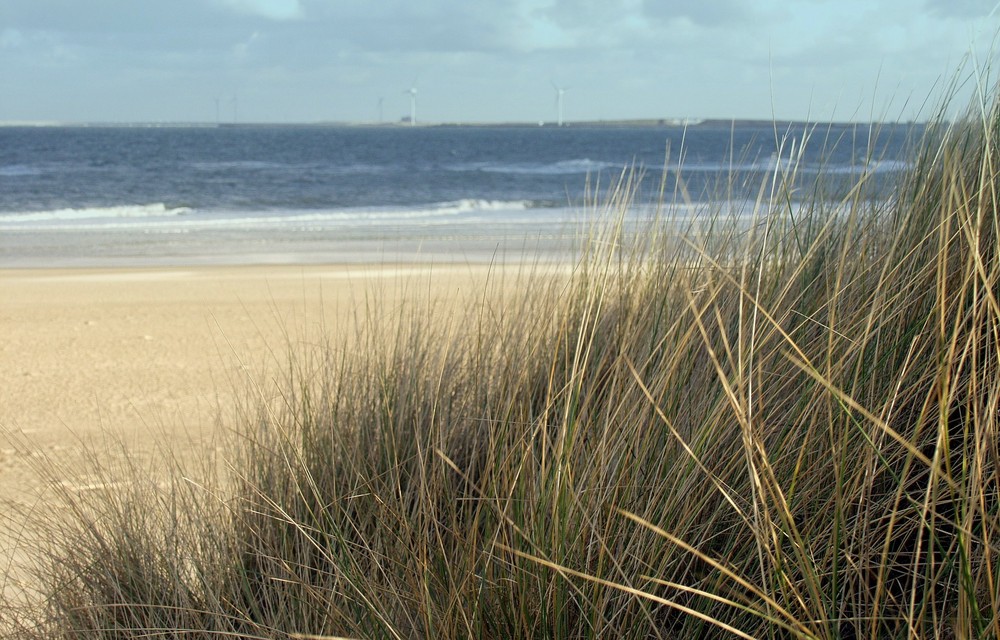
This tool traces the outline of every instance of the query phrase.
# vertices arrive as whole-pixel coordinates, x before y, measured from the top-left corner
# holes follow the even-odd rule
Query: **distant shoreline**
[[[203,129],[260,128],[382,128],[386,129],[435,128],[488,128],[547,129],[570,128],[694,128],[743,127],[778,127],[828,125],[851,126],[864,126],[878,124],[921,126],[927,123],[920,121],[899,121],[891,122],[869,121],[831,121],[705,118],[646,118],[644,119],[586,120],[566,122],[560,126],[552,122],[431,122],[412,125],[405,122],[355,122],[345,121],[293,122],[286,123],[278,122],[72,122],[46,121],[0,121],[0,128],[194,128]]]

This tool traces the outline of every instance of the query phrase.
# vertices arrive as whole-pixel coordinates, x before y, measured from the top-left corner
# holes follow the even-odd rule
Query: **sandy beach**
[[[237,397],[258,382],[277,390],[279,371],[290,352],[302,352],[327,339],[337,341],[355,327],[367,304],[376,301],[389,313],[394,306],[416,302],[433,304],[445,313],[486,286],[491,270],[484,266],[352,266],[274,266],[85,270],[0,270],[0,328],[4,366],[0,368],[0,385],[4,388],[0,424],[10,438],[58,455],[97,435],[111,434],[144,450],[164,444],[163,439],[177,438],[178,443],[210,439],[229,418]],[[0,452],[0,498],[26,500],[33,492],[30,467],[11,443]]]
[[[313,345],[348,337],[369,308],[379,305],[386,316],[401,305],[430,304],[443,316],[461,309],[503,279],[489,266],[316,266],[308,265],[84,270],[0,270],[0,349],[2,353],[0,419],[0,503],[6,505],[0,549],[15,551],[22,518],[16,513],[45,503],[51,487],[40,475],[39,459],[57,464],[60,483],[84,492],[103,479],[89,476],[83,464],[88,446],[110,457],[124,445],[141,465],[162,458],[164,451],[176,452],[181,459],[196,460],[210,448],[225,447],[224,432],[235,427],[239,410],[257,402],[246,394],[278,397],[289,353],[307,354]]]

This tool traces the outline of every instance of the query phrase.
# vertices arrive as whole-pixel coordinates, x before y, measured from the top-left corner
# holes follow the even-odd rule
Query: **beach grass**
[[[527,273],[519,294],[485,295],[463,315],[445,318],[419,306],[362,309],[368,328],[345,342],[297,355],[277,404],[261,402],[239,428],[231,470],[213,484],[177,472],[167,484],[145,480],[139,469],[111,491],[64,492],[66,517],[38,524],[34,578],[41,600],[1,615],[11,637],[62,638],[590,638],[901,638],[1000,637],[1000,576],[997,565],[1000,372],[1000,196],[1000,111],[985,100],[960,121],[933,123],[913,148],[912,167],[886,199],[874,172],[859,170],[851,190],[831,201],[823,177],[799,176],[792,140],[755,200],[735,213],[718,208],[682,229],[667,217],[639,233],[619,216],[637,201],[664,198],[657,182],[628,171],[595,204],[611,222],[595,233],[573,275]]]

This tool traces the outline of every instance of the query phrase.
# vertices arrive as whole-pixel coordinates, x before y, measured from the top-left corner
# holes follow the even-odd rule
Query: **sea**
[[[865,173],[874,187],[872,197],[891,197],[893,187],[909,168],[912,145],[924,131],[915,124],[825,124],[707,121],[679,123],[551,126],[327,126],[258,125],[0,126],[0,268],[43,267],[138,267],[162,265],[411,262],[489,262],[499,260],[572,258],[593,228],[619,216],[637,228],[652,218],[686,220],[730,209],[740,215],[794,165],[793,199],[815,198],[817,181],[822,182],[822,197],[836,201]],[[611,206],[617,184],[630,177],[637,186],[629,207]]]

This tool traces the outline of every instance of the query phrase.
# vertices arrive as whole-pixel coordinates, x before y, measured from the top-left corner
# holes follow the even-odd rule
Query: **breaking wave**
[[[505,201],[474,199],[459,200],[404,207],[361,207],[337,209],[295,209],[201,210],[184,207],[169,207],[164,203],[85,208],[71,208],[31,212],[0,212],[0,229],[34,231],[140,229],[147,228],[168,229],[262,227],[278,227],[305,223],[326,224],[331,226],[357,224],[368,225],[391,224],[435,224],[441,221],[464,215],[511,213],[546,207],[546,203],[524,200]]]
[[[20,212],[0,213],[0,224],[23,223],[39,223],[65,221],[79,221],[105,219],[169,217],[189,214],[192,209],[185,207],[169,207],[162,203],[144,205],[125,205],[106,207],[69,208],[30,212]]]

